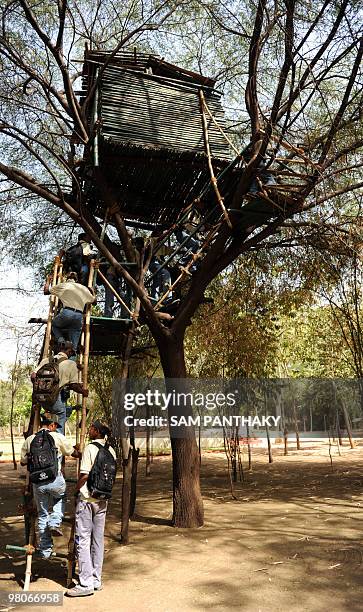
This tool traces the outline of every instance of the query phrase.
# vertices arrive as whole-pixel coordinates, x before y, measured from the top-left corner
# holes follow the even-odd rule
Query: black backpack
[[[66,273],[71,272],[75,272],[80,276],[83,260],[83,249],[81,243],[76,243],[78,244],[69,247],[66,251],[63,257],[63,269]]]
[[[57,360],[54,358],[40,368],[36,373],[33,383],[33,403],[41,406],[49,410],[54,404],[57,399],[60,390],[59,385],[60,380],[59,373],[59,364],[68,359],[66,357],[62,357]]]
[[[106,442],[104,446],[102,444],[95,442],[91,442],[99,449],[94,463],[87,479],[87,486],[91,496],[97,499],[106,500],[110,499],[112,495],[112,490],[116,477],[116,461],[109,449],[110,445]]]
[[[28,465],[30,476],[30,481],[35,484],[43,484],[53,482],[58,475],[59,470],[57,446],[55,446],[55,442],[49,431],[42,429],[35,436],[30,445]]]

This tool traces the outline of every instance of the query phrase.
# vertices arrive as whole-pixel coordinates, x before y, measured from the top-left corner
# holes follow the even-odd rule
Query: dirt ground
[[[102,612],[133,609],[139,612],[176,612],[214,610],[220,612],[234,609],[252,612],[348,611],[362,610],[362,589],[363,444],[352,450],[344,447],[340,458],[334,448],[333,471],[330,464],[327,446],[304,442],[304,449],[284,457],[281,448],[274,450],[274,463],[268,464],[265,451],[254,449],[253,471],[245,473],[246,481],[236,485],[237,501],[231,498],[226,471],[226,459],[222,453],[204,453],[202,461],[202,486],[205,505],[205,527],[193,530],[174,529],[170,526],[171,506],[170,457],[154,458],[151,478],[144,477],[145,463],[141,459],[136,518],[130,525],[130,546],[119,546],[120,519],[119,506],[120,482],[109,509],[105,541],[104,590],[88,598],[64,599],[63,610]],[[8,462],[0,465],[1,485],[0,499],[1,523],[0,590],[20,590],[24,571],[24,557],[6,554],[5,544],[23,543],[23,523],[18,508],[23,482]],[[64,591],[66,572],[59,559],[50,562],[38,561],[33,562],[35,577],[31,591]],[[61,538],[57,550],[66,552],[67,537]],[[64,523],[65,535],[69,535],[70,523]],[[27,610],[39,610],[39,607],[27,606]],[[41,607],[49,612],[55,608]]]

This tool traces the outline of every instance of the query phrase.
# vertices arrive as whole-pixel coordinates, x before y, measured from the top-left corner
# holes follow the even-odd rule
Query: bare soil
[[[281,448],[274,448],[274,462],[269,466],[265,450],[253,449],[253,472],[245,472],[245,482],[237,483],[235,490],[238,500],[232,500],[226,470],[226,459],[222,453],[204,453],[202,460],[202,485],[205,504],[205,527],[193,530],[174,529],[170,526],[171,508],[171,463],[169,457],[154,458],[151,477],[146,478],[144,460],[140,461],[136,520],[130,524],[130,545],[125,547],[119,545],[120,519],[119,505],[120,482],[109,508],[105,541],[104,590],[86,598],[64,599],[64,612],[73,610],[99,612],[134,609],[140,612],[176,612],[214,610],[220,612],[233,609],[251,612],[314,612],[363,610],[362,589],[363,445],[351,450],[344,446],[340,458],[335,448],[331,469],[327,445],[304,442],[303,450],[283,456]],[[24,557],[15,553],[10,557],[5,550],[6,543],[22,544],[24,536],[22,517],[19,510],[23,481],[8,462],[0,465],[1,484],[0,503],[1,517],[0,590],[20,590],[24,572]],[[60,559],[49,562],[33,561],[34,578],[31,591],[64,591],[66,571]],[[65,536],[57,541],[57,550],[66,553],[70,522],[64,522]],[[69,514],[73,485],[69,484]],[[69,473],[73,466],[71,460],[66,464]],[[57,608],[41,607],[48,612]],[[27,610],[40,610],[28,605]]]

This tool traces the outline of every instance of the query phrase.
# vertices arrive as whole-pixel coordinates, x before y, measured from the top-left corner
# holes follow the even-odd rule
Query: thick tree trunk
[[[170,429],[170,434],[172,453],[173,483],[173,526],[187,528],[199,527],[203,525],[204,517],[203,504],[200,487],[200,461],[198,447],[195,436],[194,428],[190,427]],[[160,356],[168,390],[185,391],[182,380],[186,378],[186,371],[183,346],[183,340],[171,339],[167,342],[160,341],[159,346]],[[169,406],[169,418],[174,415],[181,415],[180,408],[176,406]],[[186,416],[191,413],[191,408],[183,407],[182,413]]]
[[[173,525],[176,527],[189,528],[202,526],[204,519],[203,503],[200,490],[199,457],[198,448],[195,439],[187,438],[171,438],[171,442],[173,457]]]

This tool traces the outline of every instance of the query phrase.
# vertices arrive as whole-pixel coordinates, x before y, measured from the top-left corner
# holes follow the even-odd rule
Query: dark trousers
[[[152,280],[150,290],[150,294],[153,299],[159,299],[165,294],[169,287],[171,283],[171,278],[169,270],[165,267],[160,269],[161,264],[159,260],[155,257],[153,257],[150,263],[149,268],[150,273],[155,274]],[[171,291],[168,295],[169,300],[172,296]]]
[[[122,287],[122,279],[115,275],[106,271],[105,276],[111,285],[130,309],[131,301],[131,290],[127,287],[126,293]],[[113,309],[115,301],[115,296],[111,289],[105,284],[105,298],[104,317],[111,318],[113,317]],[[126,309],[121,305],[121,318],[129,318],[130,315]]]

